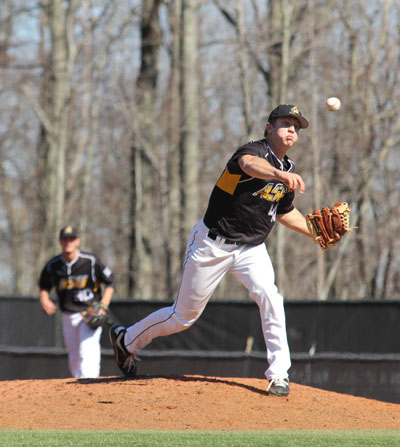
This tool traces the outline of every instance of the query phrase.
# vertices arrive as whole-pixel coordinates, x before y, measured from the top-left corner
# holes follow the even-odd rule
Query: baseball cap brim
[[[296,118],[299,122],[300,128],[304,129],[309,127],[309,122],[305,119],[297,106],[293,105],[285,104],[281,104],[272,111],[268,119],[268,121],[281,117],[289,117]]]

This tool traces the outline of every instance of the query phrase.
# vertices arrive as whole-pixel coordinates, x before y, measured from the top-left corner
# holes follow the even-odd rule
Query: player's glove
[[[350,208],[347,202],[338,202],[332,208],[324,207],[321,209],[315,209],[313,213],[306,216],[306,220],[309,231],[316,243],[320,245],[322,249],[327,249],[336,245],[344,234],[351,231],[357,227],[350,228],[350,218],[349,218],[352,206]]]
[[[90,328],[94,330],[101,326],[105,324],[113,324],[114,320],[109,313],[107,306],[99,302],[95,302],[89,306],[83,311],[81,313],[83,319]],[[100,311],[101,308],[104,311]]]

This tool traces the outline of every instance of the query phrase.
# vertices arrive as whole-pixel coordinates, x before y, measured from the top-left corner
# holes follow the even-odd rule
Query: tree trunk
[[[154,245],[157,233],[156,224],[158,218],[156,214],[159,208],[154,202],[155,191],[159,195],[159,178],[154,178],[158,165],[157,159],[154,153],[157,149],[156,140],[157,119],[155,109],[159,50],[161,41],[161,34],[159,18],[159,8],[161,0],[143,1],[142,7],[141,30],[141,39],[142,47],[140,72],[137,82],[137,112],[135,118],[134,133],[132,137],[131,158],[131,173],[132,177],[131,190],[131,208],[130,215],[131,225],[128,293],[132,296],[139,298],[151,298],[153,293],[153,258],[156,254]]]
[[[171,65],[171,70],[169,94],[169,102],[168,137],[169,147],[166,172],[168,188],[168,201],[167,206],[168,212],[167,223],[168,234],[166,240],[166,247],[167,251],[166,255],[166,276],[167,296],[171,297],[178,287],[181,273],[182,256],[185,246],[185,241],[181,236],[181,203],[180,196],[181,192],[180,169],[180,154],[179,150],[180,134],[180,108],[181,104],[180,97],[180,50],[181,40],[180,36],[181,32],[181,0],[174,0],[170,6],[170,16],[172,32]]]
[[[196,61],[197,57],[196,0],[182,0],[181,39],[181,82],[180,86],[181,94],[181,135],[180,146],[181,168],[181,176],[182,184],[181,188],[182,214],[182,239],[186,240],[190,233],[191,229],[198,219],[199,201],[199,187],[198,183],[199,157],[198,153],[199,149],[198,134],[199,121],[198,112],[197,67]]]
[[[310,40],[311,46],[309,58],[310,69],[309,73],[311,104],[311,136],[310,141],[313,157],[313,177],[314,181],[313,194],[313,208],[321,208],[321,195],[322,189],[321,174],[320,146],[319,137],[318,102],[317,88],[316,71],[316,50],[315,27],[314,0],[310,0],[310,32]],[[318,299],[324,298],[325,292],[326,260],[325,255],[320,248],[316,246],[315,249],[317,258],[316,285]]]
[[[63,216],[65,192],[65,155],[67,140],[68,114],[68,107],[71,91],[71,68],[74,57],[73,47],[68,30],[70,9],[67,11],[62,0],[55,0],[48,3],[46,9],[50,31],[51,47],[48,73],[44,77],[44,93],[41,106],[42,114],[41,130],[39,144],[39,157],[41,161],[40,172],[40,198],[42,206],[41,231],[42,235],[39,254],[40,264],[58,249],[58,232],[63,223]],[[73,5],[69,1],[69,6]]]
[[[242,88],[243,100],[242,99],[243,105],[242,105],[244,121],[244,137],[245,141],[250,141],[252,138],[253,128],[250,85],[248,77],[248,66],[245,41],[244,21],[242,0],[236,0],[236,7],[238,19],[237,22],[237,31],[239,47],[238,54],[239,63],[240,83]]]

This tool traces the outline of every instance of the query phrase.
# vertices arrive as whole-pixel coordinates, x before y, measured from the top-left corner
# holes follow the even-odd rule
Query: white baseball
[[[326,100],[327,109],[330,111],[337,111],[339,110],[341,106],[341,100],[335,97],[331,97]]]

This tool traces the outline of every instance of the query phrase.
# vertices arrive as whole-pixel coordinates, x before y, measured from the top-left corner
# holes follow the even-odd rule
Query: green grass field
[[[161,447],[203,447],[207,446],[220,447],[240,447],[244,446],[277,447],[295,446],[314,447],[325,447],[338,446],[342,447],[361,446],[365,447],[392,446],[400,446],[400,431],[377,430],[347,431],[273,431],[226,432],[204,431],[170,432],[148,431],[36,431],[0,430],[0,446],[15,447],[27,446],[32,447],[83,446],[110,447],[114,446],[119,447],[129,446],[142,447],[150,446]]]

